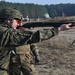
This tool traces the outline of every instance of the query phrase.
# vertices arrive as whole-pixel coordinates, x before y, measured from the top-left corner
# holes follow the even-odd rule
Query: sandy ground
[[[65,31],[60,32],[59,35],[56,36],[48,40],[41,42],[37,44],[38,46],[39,47],[41,60],[40,60],[39,64],[35,65],[36,70],[38,71],[39,75],[75,75],[75,45],[74,47],[75,43],[73,43],[73,44],[69,49],[69,47],[75,39],[75,27],[72,28],[72,29]]]

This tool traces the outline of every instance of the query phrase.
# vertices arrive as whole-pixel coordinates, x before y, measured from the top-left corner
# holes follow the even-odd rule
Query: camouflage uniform
[[[16,53],[20,55],[20,57],[21,61],[17,60],[17,55],[15,55],[13,54],[15,53],[11,54],[10,60],[10,64],[9,67],[10,71],[9,75],[12,75],[10,74],[14,75],[20,75],[22,71],[23,75],[37,75],[37,73],[35,69],[33,64],[35,63],[36,65],[40,60],[39,50],[36,44],[34,43],[32,44],[24,45],[17,47],[16,48]],[[22,27],[18,28],[21,30],[25,30],[26,29]],[[12,66],[13,64],[13,68]],[[21,63],[20,64],[20,62],[21,62]],[[19,71],[16,71],[17,70]],[[14,73],[15,73],[16,74],[14,74]]]
[[[20,75],[22,71],[23,75],[37,75],[37,73],[34,67],[33,62],[33,57],[35,57],[35,62],[38,63],[39,61],[39,57],[38,59],[39,56],[38,49],[36,45],[37,44],[32,44],[30,45],[24,45],[17,47],[16,48],[16,53],[20,55],[20,60],[22,61],[20,61],[15,58],[18,58],[17,55],[13,55],[15,54],[11,55],[11,56],[9,68],[10,72],[9,73],[9,75],[13,74],[11,75]],[[31,46],[32,48],[33,49],[30,48]],[[32,51],[31,52],[31,50],[32,50]],[[34,54],[33,55],[33,53],[34,53]],[[38,56],[37,57],[37,55],[38,55]],[[20,64],[20,62],[21,62],[21,63]]]
[[[39,49],[37,45],[38,44],[32,44],[30,45],[31,53],[33,57],[32,63],[37,64],[38,64],[40,60]]]
[[[37,75],[37,73],[35,69],[33,64],[31,62],[33,58],[32,54],[31,56],[32,53],[31,52],[30,45],[21,45],[23,46],[16,47],[16,52],[20,55],[21,63],[21,70],[23,74],[24,75]]]
[[[23,45],[29,45],[27,44],[37,43],[41,41],[46,40],[54,36],[58,33],[58,29],[57,28],[49,29],[45,29],[39,30],[34,33],[30,31],[23,31],[15,29],[12,29],[10,24],[10,26],[5,23],[2,21],[0,23],[0,75],[8,75],[4,73],[7,73],[9,62],[10,55],[10,51],[14,50],[16,46],[17,49],[17,47],[20,48],[21,44],[23,48]],[[7,10],[9,9],[5,9],[5,10],[1,12],[0,13],[0,19],[8,19],[6,17],[3,18],[2,16],[4,13],[4,11],[10,13],[9,12],[9,10],[11,10],[10,14],[12,13],[14,15],[13,12],[13,11],[17,13],[18,12],[14,9],[15,10],[11,9]],[[23,65],[21,66],[27,67],[27,65],[30,66],[28,63],[30,62],[27,61],[27,62],[25,61],[24,63],[26,62],[26,64],[21,64]],[[30,75],[32,75],[32,70],[30,69],[29,68],[30,72],[29,71]],[[18,49],[17,54],[21,54],[19,50]],[[14,16],[11,17],[9,19],[14,18],[12,20],[16,17]],[[24,56],[24,59],[28,60],[26,58]],[[22,63],[22,59],[23,59],[22,57],[21,61]],[[9,14],[6,15],[10,16]],[[22,47],[21,49],[23,50]],[[27,53],[28,55],[28,50]],[[18,14],[17,16],[19,16]],[[29,57],[28,59],[30,59]],[[31,67],[33,67],[32,65]]]

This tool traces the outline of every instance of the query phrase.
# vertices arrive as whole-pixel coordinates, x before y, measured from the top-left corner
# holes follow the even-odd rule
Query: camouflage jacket
[[[58,35],[58,29],[57,28],[49,29],[45,29],[39,30],[35,32],[27,31],[23,31],[15,29],[13,29],[9,27],[5,24],[0,24],[0,60],[4,60],[4,57],[8,56],[6,55],[9,54],[10,50],[14,49],[16,47],[21,45],[28,44],[36,43],[41,41],[46,40],[56,35],[57,33]]]

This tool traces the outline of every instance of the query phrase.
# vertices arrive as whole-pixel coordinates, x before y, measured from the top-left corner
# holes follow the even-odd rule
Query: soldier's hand
[[[65,24],[61,25],[58,29],[59,31],[66,30],[70,29],[72,25],[70,22],[69,24]]]

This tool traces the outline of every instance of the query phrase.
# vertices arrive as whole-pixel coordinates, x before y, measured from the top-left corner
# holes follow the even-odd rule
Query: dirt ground
[[[74,45],[71,45],[72,43],[75,39],[75,27],[72,28],[72,29],[65,31],[60,32],[59,35],[56,36],[48,40],[38,43],[37,42],[38,48],[39,46],[41,60],[40,60],[39,64],[35,65],[36,70],[38,71],[39,75],[75,75],[75,45],[74,47],[75,43],[72,44]]]

